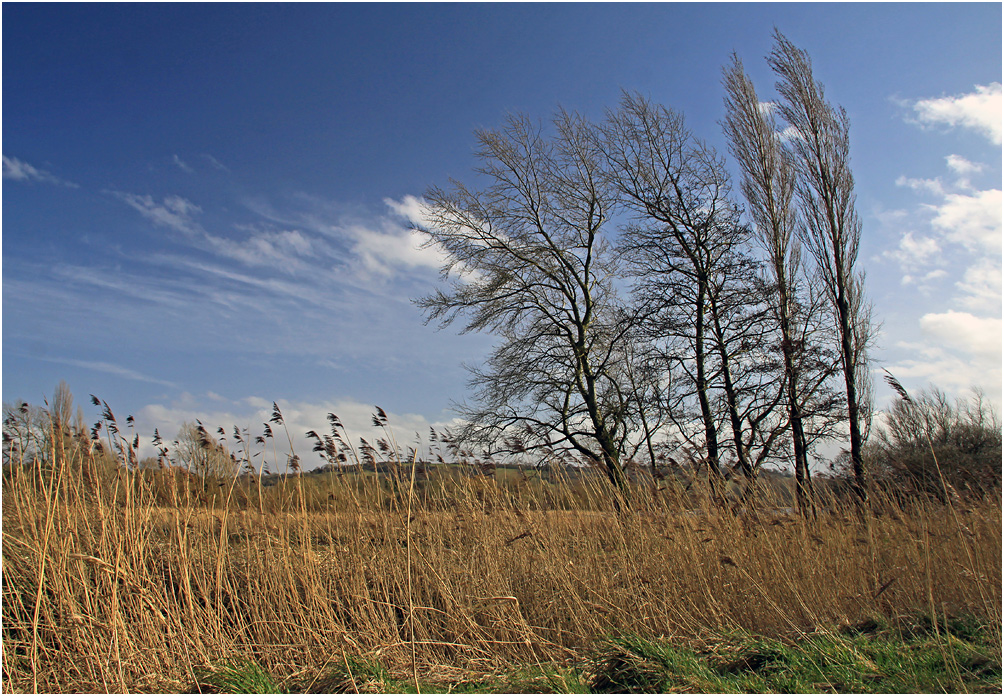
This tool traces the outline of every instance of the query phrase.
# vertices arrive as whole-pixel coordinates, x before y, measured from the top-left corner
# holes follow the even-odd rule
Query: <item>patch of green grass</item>
[[[712,667],[710,663],[693,650],[684,646],[678,646],[666,641],[650,640],[637,636],[623,636],[610,639],[602,646],[594,667],[594,674],[590,687],[594,693],[645,693],[692,692],[724,692],[722,685],[725,681]]]
[[[781,640],[739,635],[700,647],[630,636],[608,640],[596,661],[591,687],[597,692],[616,693],[716,692],[721,693],[913,693],[958,692],[1000,693],[1001,687],[1001,656],[984,631],[974,632],[972,624],[958,624],[955,631],[924,632],[922,624],[913,623],[902,633],[879,629],[840,634],[810,635],[797,640]]]
[[[415,683],[394,679],[384,665],[377,660],[348,656],[344,656],[341,660],[333,660],[332,665],[324,675],[308,684],[303,684],[299,691],[314,693],[411,693],[415,691]]]
[[[273,694],[284,693],[273,678],[255,662],[251,660],[231,660],[201,671],[197,673],[198,681],[197,691],[213,693],[236,694]]]

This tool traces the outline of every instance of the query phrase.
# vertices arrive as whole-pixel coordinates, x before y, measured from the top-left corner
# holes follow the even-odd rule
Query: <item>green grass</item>
[[[197,674],[198,680],[197,688],[192,690],[207,693],[245,694],[261,694],[284,693],[273,678],[255,662],[250,660],[231,660],[219,664],[210,669],[203,670]]]
[[[1001,689],[1001,658],[986,629],[976,630],[970,622],[948,622],[934,630],[933,622],[909,621],[903,627],[886,626],[879,622],[836,633],[826,633],[785,640],[743,635],[724,638],[700,647],[632,636],[610,639],[602,649],[591,686],[595,692],[608,693],[706,692],[727,693],[916,693],[958,692],[999,693]]]
[[[577,666],[546,664],[516,667],[502,673],[482,674],[419,669],[419,690],[423,693],[951,693],[1001,693],[1001,657],[993,628],[971,620],[943,619],[936,624],[924,617],[893,621],[878,619],[834,631],[789,638],[767,638],[738,632],[699,642],[617,635],[600,642]],[[321,675],[293,680],[282,685],[289,692],[416,693],[416,686],[408,670],[391,670],[377,660],[342,656]],[[203,676],[200,683],[222,693],[281,693],[278,683],[251,661],[228,663]]]

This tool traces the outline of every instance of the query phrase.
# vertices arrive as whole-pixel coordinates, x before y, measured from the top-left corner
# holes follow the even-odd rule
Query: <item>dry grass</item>
[[[639,497],[632,513],[616,514],[603,501],[602,481],[572,495],[556,484],[525,486],[520,495],[490,478],[450,477],[415,497],[410,519],[404,505],[387,505],[387,488],[375,477],[330,477],[327,511],[307,511],[305,487],[290,479],[286,491],[274,490],[267,506],[240,500],[241,489],[223,487],[212,510],[198,497],[182,496],[169,506],[149,476],[124,471],[103,486],[88,482],[86,454],[59,455],[49,471],[18,462],[6,473],[3,503],[3,685],[5,692],[126,691],[186,691],[197,682],[197,673],[231,659],[251,659],[271,674],[297,678],[316,673],[318,690],[352,664],[375,658],[408,674],[414,658],[417,675],[456,670],[487,674],[515,663],[531,665],[575,659],[606,635],[703,637],[741,630],[769,636],[831,630],[875,616],[894,617],[915,613],[972,616],[992,627],[1000,646],[1001,598],[1001,508],[998,496],[951,507],[922,501],[896,502],[877,494],[869,512],[832,506],[813,521],[782,514],[738,515],[692,499]],[[573,500],[588,501],[577,510],[548,509]]]

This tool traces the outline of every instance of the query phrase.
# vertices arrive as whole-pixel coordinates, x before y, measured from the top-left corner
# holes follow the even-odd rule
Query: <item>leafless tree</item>
[[[240,466],[223,445],[212,436],[200,422],[192,423],[184,422],[180,428],[177,439],[173,445],[174,463],[184,467],[203,481],[214,478],[232,478],[239,473]]]
[[[637,221],[625,229],[620,246],[630,265],[629,272],[637,278],[635,290],[639,319],[653,341],[664,343],[663,353],[670,370],[679,371],[693,387],[673,394],[677,407],[692,395],[697,399],[703,442],[694,442],[686,413],[673,417],[679,435],[704,453],[713,490],[722,474],[718,416],[713,404],[712,381],[717,377],[725,379],[726,415],[733,428],[736,455],[745,474],[753,473],[740,442],[742,426],[730,373],[731,354],[727,348],[723,320],[731,305],[728,295],[739,252],[749,233],[740,223],[740,211],[730,200],[730,186],[724,164],[712,149],[692,136],[685,126],[682,115],[637,95],[625,94],[618,109],[610,112],[599,130],[613,185]],[[679,414],[679,408],[670,408],[670,415]]]
[[[724,72],[726,118],[723,125],[731,150],[742,171],[741,187],[756,234],[756,239],[766,254],[766,265],[773,287],[771,304],[779,325],[784,371],[784,382],[796,482],[796,498],[801,509],[805,509],[810,497],[811,485],[803,420],[798,397],[798,353],[804,347],[796,339],[795,299],[798,293],[798,280],[801,275],[800,247],[794,236],[797,224],[794,196],[796,181],[795,171],[784,152],[770,105],[761,103],[740,59],[734,54],[731,63]]]
[[[849,160],[849,120],[843,108],[834,108],[824,98],[822,84],[814,80],[810,58],[806,52],[796,47],[779,32],[775,31],[775,45],[767,61],[779,78],[776,87],[782,98],[776,108],[788,127],[787,153],[796,174],[796,189],[801,217],[798,233],[803,245],[815,260],[816,275],[829,300],[835,322],[846,394],[851,462],[857,495],[863,500],[867,498],[866,479],[862,450],[870,414],[870,385],[867,370],[867,349],[872,331],[870,310],[863,293],[864,275],[855,268],[861,232],[861,223],[856,213],[853,180]]]
[[[455,181],[450,192],[435,187],[427,193],[427,223],[419,227],[447,257],[441,274],[449,286],[417,301],[429,321],[438,320],[445,326],[464,316],[464,331],[486,331],[498,337],[499,343],[484,365],[471,370],[475,404],[459,408],[468,425],[459,434],[460,440],[488,445],[506,442],[512,449],[572,450],[601,465],[619,492],[627,485],[620,457],[629,420],[630,400],[623,386],[623,345],[630,326],[618,320],[614,279],[617,264],[603,236],[614,202],[589,125],[580,117],[560,111],[554,119],[555,135],[548,139],[527,117],[511,116],[503,129],[478,131],[480,165],[475,171],[487,179],[487,187],[475,191]]]

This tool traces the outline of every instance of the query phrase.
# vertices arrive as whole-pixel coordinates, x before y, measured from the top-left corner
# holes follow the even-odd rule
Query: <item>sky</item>
[[[764,99],[774,98],[773,78],[765,62],[775,26],[812,57],[815,76],[851,119],[851,155],[863,232],[859,260],[880,329],[874,350],[877,407],[887,407],[893,395],[880,379],[885,367],[912,391],[934,385],[957,397],[979,386],[999,411],[1001,403],[1001,118],[1002,11],[999,3],[963,4],[178,4],[3,4],[2,391],[4,402],[40,403],[64,379],[93,423],[88,394],[100,396],[121,417],[132,414],[145,443],[155,428],[170,439],[184,421],[259,429],[278,402],[302,457],[306,429],[325,430],[324,414],[336,412],[351,431],[367,435],[374,406],[383,407],[402,443],[454,420],[451,404],[466,397],[467,365],[486,358],[493,339],[425,325],[412,300],[436,288],[440,256],[409,229],[426,189],[456,180],[475,183],[475,129],[500,127],[509,113],[546,121],[559,106],[598,120],[629,89],[683,113],[691,131],[724,153],[721,68],[737,53]]]

